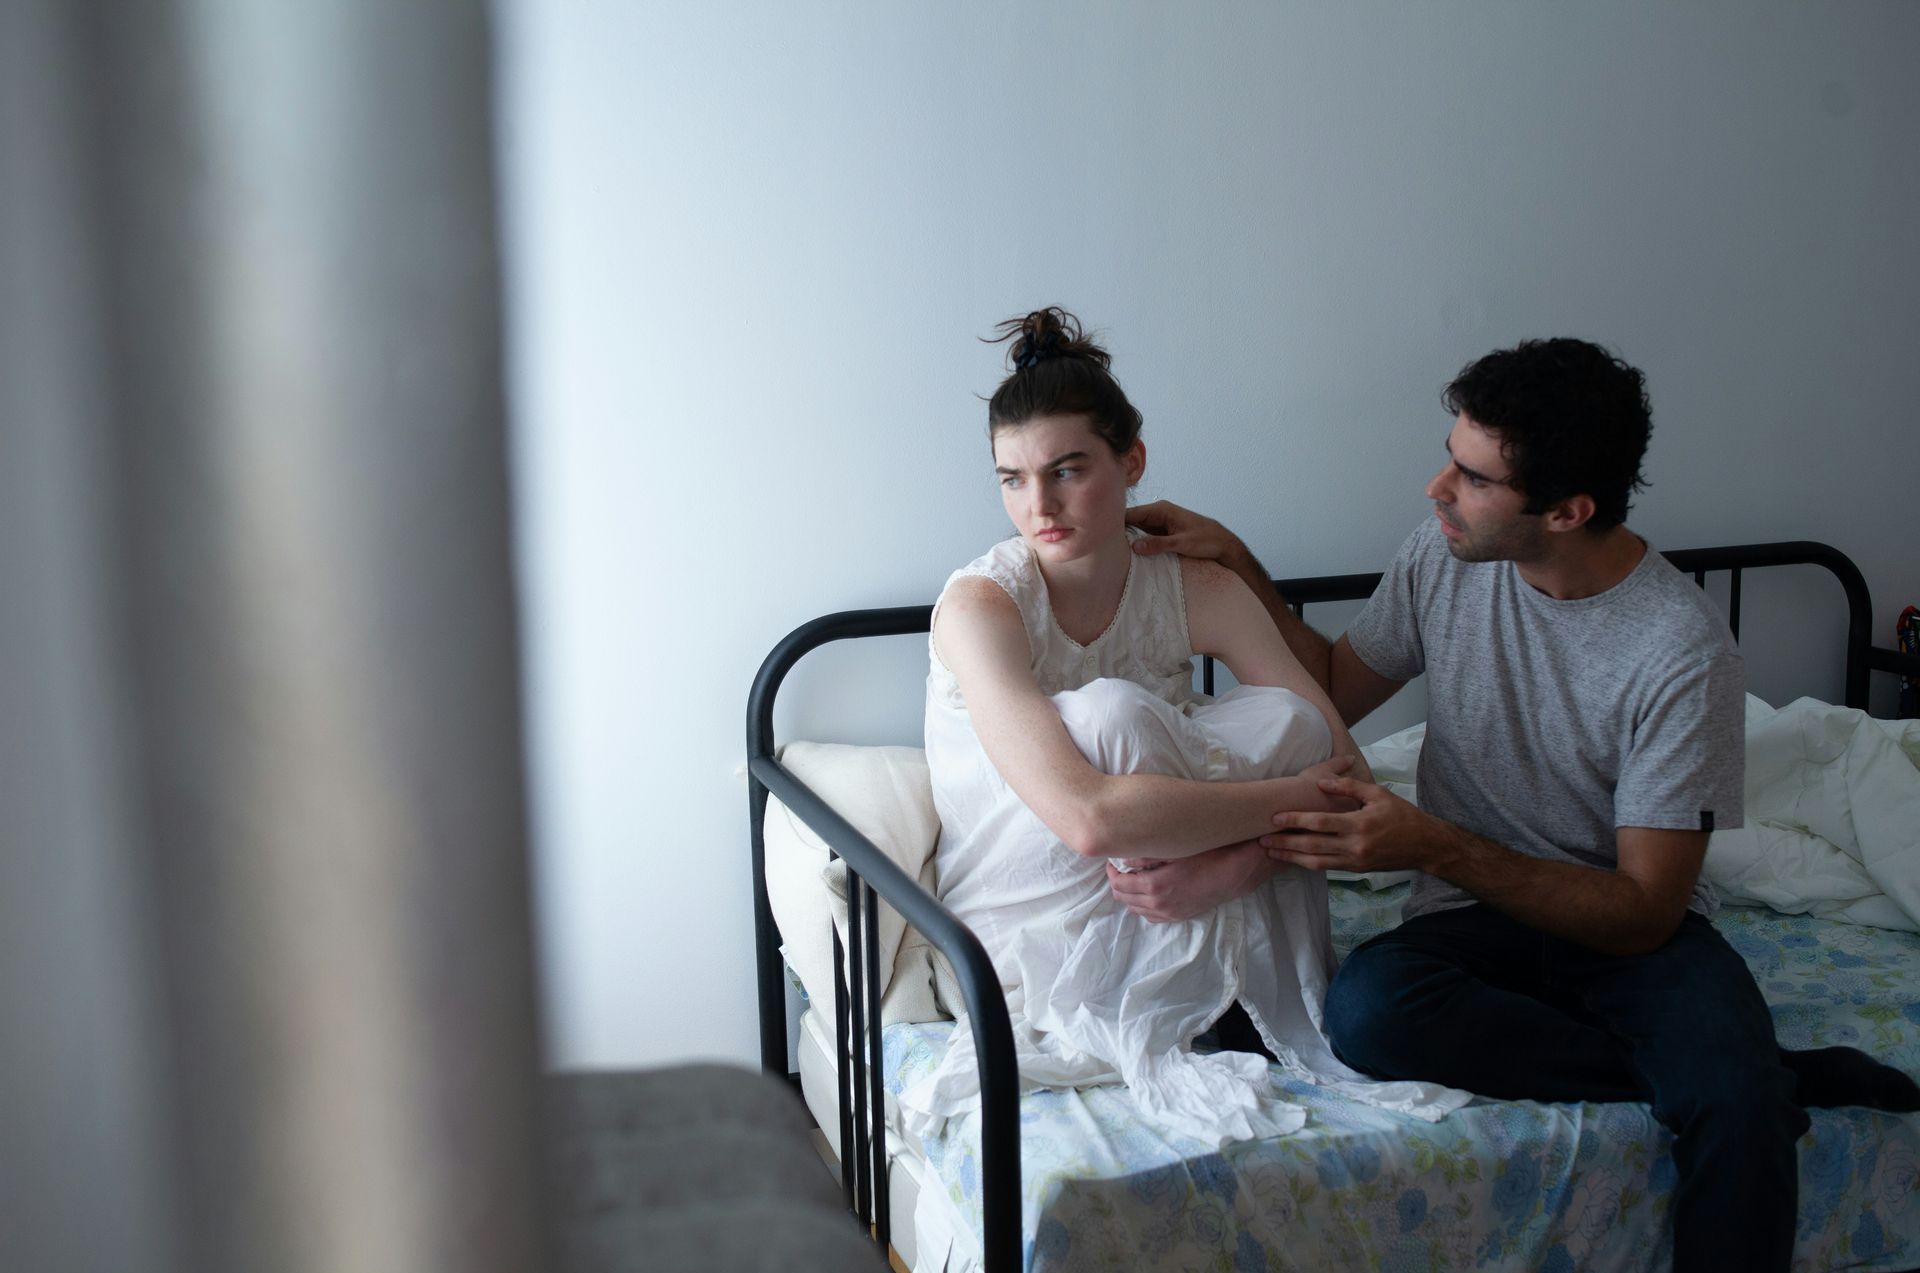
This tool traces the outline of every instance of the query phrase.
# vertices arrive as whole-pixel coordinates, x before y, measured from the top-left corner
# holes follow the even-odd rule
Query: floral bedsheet
[[[1436,1124],[1386,1112],[1289,1080],[1285,1098],[1308,1109],[1308,1125],[1290,1136],[1211,1149],[1143,1126],[1120,1089],[1031,1093],[1022,1102],[1023,1206],[1027,1267],[1037,1273],[1089,1270],[1254,1270],[1666,1269],[1671,1247],[1669,1208],[1675,1181],[1667,1135],[1644,1105],[1477,1101]],[[1756,909],[1725,908],[1714,920],[1754,970],[1786,1047],[1850,1044],[1920,1075],[1920,936]],[[1800,1148],[1801,1194],[1795,1269],[1893,1270],[1920,1267],[1920,1118],[1850,1108],[1817,1110]],[[978,1128],[972,1118],[955,1121],[924,1149],[955,1223],[979,1232]],[[1336,948],[1341,952],[1397,921],[1406,886],[1380,892],[1339,884],[1332,889]],[[934,1066],[952,1024],[895,1025],[886,1032],[886,1082],[895,1094]]]

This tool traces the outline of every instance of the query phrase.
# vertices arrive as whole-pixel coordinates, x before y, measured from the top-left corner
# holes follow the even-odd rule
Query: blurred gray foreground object
[[[486,5],[158,0],[137,5],[20,0],[0,6],[0,525],[0,1267],[11,1273],[523,1273],[552,1267],[540,1214],[539,1063],[525,828],[493,182],[492,46]]]
[[[715,1064],[648,1071],[560,1075],[549,1079],[548,1125],[559,1192],[556,1223],[566,1273],[830,1273],[886,1268],[873,1244],[859,1233],[810,1138],[811,1121],[793,1089],[759,1072]]]
[[[21,0],[0,9],[0,480],[0,1268],[10,1273],[539,1273],[555,1270],[838,1270],[880,1267],[813,1149],[797,1097],[760,1073],[707,1067],[634,1075],[539,1077],[502,378],[488,9],[483,3],[262,5],[245,0],[161,0],[137,6]]]

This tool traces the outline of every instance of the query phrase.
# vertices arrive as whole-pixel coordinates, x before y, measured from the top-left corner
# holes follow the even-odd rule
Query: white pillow
[[[793,742],[779,752],[781,763],[929,892],[934,893],[933,857],[939,830],[924,753],[920,748]],[[766,879],[771,906],[783,939],[783,954],[813,1001],[829,1011],[833,1002],[832,933],[836,927],[845,941],[845,864],[830,861],[825,841],[775,798],[769,798],[764,828]],[[933,1020],[944,1016],[934,1001],[930,948],[917,936],[903,943],[904,921],[884,900],[878,908],[883,1022]]]

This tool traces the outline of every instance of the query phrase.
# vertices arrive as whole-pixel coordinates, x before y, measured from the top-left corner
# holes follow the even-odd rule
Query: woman
[[[1161,1123],[1215,1143],[1294,1130],[1305,1113],[1272,1100],[1265,1057],[1235,1052],[1193,1055],[1191,1041],[1238,1000],[1282,1067],[1381,1104],[1437,1117],[1461,1098],[1432,1084],[1372,1084],[1338,1063],[1320,1031],[1320,1005],[1332,967],[1324,876],[1294,869],[1196,919],[1153,925],[1117,905],[1107,889],[1106,860],[1181,858],[1262,835],[1280,810],[1331,807],[1314,780],[1347,769],[1358,753],[1328,698],[1290,653],[1257,597],[1218,563],[1133,553],[1125,516],[1128,492],[1145,470],[1140,416],[1109,372],[1110,355],[1084,337],[1074,317],[1054,307],[1000,325],[1014,368],[989,403],[990,440],[1004,504],[1018,534],[951,576],[936,608],[930,640],[926,743],[942,831],[937,857],[941,898],[981,937],[1007,991],[1023,1082],[1059,1088],[1122,1080]],[[965,1108],[978,1091],[970,1032],[961,1029],[937,1071],[901,1098],[922,1125]],[[1241,685],[1215,703],[1199,705],[1191,687],[1193,654],[1219,657]]]

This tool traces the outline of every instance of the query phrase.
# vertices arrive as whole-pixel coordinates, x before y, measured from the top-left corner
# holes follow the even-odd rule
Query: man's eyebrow
[[[1069,461],[1086,459],[1088,454],[1084,451],[1073,451],[1051,459],[1040,465],[1036,471],[1054,468]],[[998,465],[995,471],[1000,474],[1007,475],[1017,475],[1022,471],[1003,465]]]
[[[1477,471],[1463,464],[1452,455],[1450,439],[1443,443],[1454,466],[1464,474],[1474,479],[1498,485],[1511,485],[1512,478],[1497,478]]]

